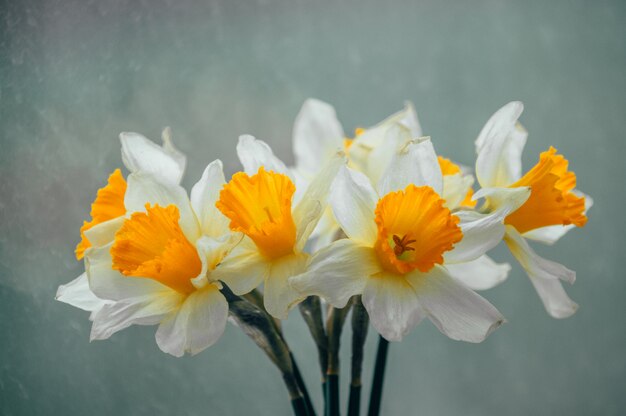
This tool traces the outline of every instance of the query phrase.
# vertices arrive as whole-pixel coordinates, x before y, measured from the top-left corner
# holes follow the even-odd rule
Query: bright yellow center
[[[444,206],[444,202],[432,188],[425,186],[418,187],[410,184],[404,191],[393,192],[386,195],[378,202],[375,212],[375,219],[378,229],[378,235],[375,247],[379,259],[386,270],[394,273],[403,274],[416,269],[425,272],[431,269],[434,265],[443,263],[443,253],[453,248],[453,245],[461,240],[463,236],[462,232],[458,225],[459,218],[452,215],[450,210]]]
[[[438,156],[438,160],[443,176],[459,174],[461,170],[459,166],[450,160],[440,156]],[[478,202],[472,200],[473,193],[473,189],[469,188],[467,193],[460,205],[461,207],[474,208]]]
[[[187,239],[180,228],[179,221],[180,214],[178,209],[174,204],[164,208],[157,205],[151,207],[146,203],[146,213],[133,213],[130,219],[126,220],[115,236],[115,241],[111,249],[111,254],[113,262],[113,269],[118,270],[126,276],[146,278],[151,278],[183,294],[189,294],[195,290],[190,279],[197,277],[201,273],[202,265],[199,256],[195,248]]]
[[[216,204],[217,208],[227,217],[231,220],[230,225],[231,230],[242,232],[252,239],[263,255],[270,259],[275,259],[294,252],[294,247],[296,239],[296,228],[292,217],[291,206],[295,187],[291,180],[286,175],[268,171],[261,167],[257,174],[250,176],[242,172],[236,173],[224,187]]]
[[[84,221],[80,230],[82,239],[75,249],[76,258],[79,260],[84,257],[84,251],[92,245],[85,236],[84,232],[98,224],[116,218],[125,214],[124,197],[127,186],[126,182],[122,175],[120,170],[117,169],[109,176],[107,185],[99,190],[96,197],[91,207],[91,222]]]
[[[505,223],[514,226],[521,234],[537,228],[554,225],[566,225],[573,224],[580,227],[585,225],[587,218],[584,213],[585,207],[584,197],[580,197],[571,192],[576,186],[576,175],[568,170],[568,162],[562,155],[558,155],[555,148],[551,147],[548,151],[541,153],[538,163],[518,181],[510,187],[530,186],[531,194],[527,201],[517,210],[505,218]]]

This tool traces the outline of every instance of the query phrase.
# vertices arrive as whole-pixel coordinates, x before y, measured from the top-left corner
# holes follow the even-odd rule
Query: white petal
[[[404,109],[388,117],[374,126],[368,128],[360,135],[355,140],[366,147],[373,149],[376,148],[385,142],[386,138],[385,139],[386,130],[391,126],[395,124],[399,124],[407,128],[412,139],[417,138],[422,136],[422,130],[416,113],[414,107],[411,102],[406,102]]]
[[[178,185],[159,182],[149,175],[141,173],[135,173],[128,176],[128,185],[124,202],[127,212],[144,212],[146,203],[153,205],[157,204],[162,207],[166,207],[173,204],[177,207],[180,213],[180,218],[179,223],[183,232],[189,241],[193,243],[201,234],[199,223],[194,213],[185,189]]]
[[[578,310],[578,304],[571,300],[565,291],[562,284],[559,280],[539,278],[530,278],[531,282],[535,288],[547,311],[552,318],[560,319],[567,318],[573,315]]]
[[[463,239],[454,246],[453,250],[444,253],[445,264],[465,262],[476,259],[497,245],[503,239],[505,228],[503,222],[506,216],[515,210],[524,203],[530,194],[530,189],[523,187],[518,188],[495,188],[483,189],[475,195],[489,193],[490,201],[499,201],[490,214],[482,214],[472,211],[460,211],[454,214],[462,220],[459,224],[463,233]]]
[[[179,357],[183,356],[185,352],[195,355],[213,344],[220,338],[224,331],[228,316],[228,303],[215,285],[209,285],[205,288],[194,292],[186,298],[180,309],[173,311],[160,325],[156,333],[156,340],[161,350],[174,356]]]
[[[302,253],[283,257],[272,262],[270,273],[265,280],[264,291],[264,305],[268,313],[278,319],[286,319],[289,310],[296,304],[302,301],[306,296],[300,293],[289,284],[289,278],[300,274],[305,271],[308,255]]]
[[[235,294],[242,295],[250,292],[262,283],[270,271],[270,264],[268,260],[260,254],[255,244],[248,237],[244,237],[240,244],[235,247],[224,259],[211,274],[211,279],[223,281]]]
[[[526,271],[536,276],[554,280],[557,279],[573,284],[575,281],[576,273],[557,263],[543,258],[537,255],[515,228],[507,225],[506,230],[505,240],[511,251]]]
[[[486,255],[482,256],[474,260],[462,263],[452,264],[445,264],[450,276],[458,282],[465,285],[473,290],[485,290],[490,289],[500,284],[508,277],[511,267],[508,263],[496,263],[491,258]]]
[[[93,324],[90,338],[91,340],[108,338],[113,334],[133,324],[146,325],[154,324],[159,322],[174,309],[178,308],[184,296],[172,290],[168,293],[160,294],[152,294],[125,299],[117,302],[105,305],[93,315]]]
[[[293,219],[296,226],[297,233],[296,242],[296,250],[301,252],[327,206],[329,190],[340,168],[345,165],[345,156],[341,153],[337,153],[328,162],[310,184],[308,188],[300,201],[293,211]]]
[[[326,247],[332,243],[332,242],[337,240],[338,234],[341,230],[337,224],[335,229],[334,228],[328,232],[323,232],[319,233],[315,238],[311,238],[309,253],[314,253]]]
[[[162,132],[162,148],[170,157],[176,161],[179,166],[180,171],[184,173],[186,166],[186,156],[175,147],[172,140],[172,135],[170,127],[166,127]]]
[[[117,301],[152,294],[158,295],[164,293],[172,292],[172,289],[150,278],[130,277],[126,277],[116,270],[112,269],[112,259],[110,254],[111,244],[98,248],[91,248],[86,252],[85,261],[85,268],[91,290],[98,297],[105,300],[112,300]]]
[[[311,180],[314,175],[305,174],[304,172],[295,168],[291,168],[290,171],[291,173],[291,177],[293,177],[296,188],[292,201],[292,206],[297,205],[302,198],[311,181]]]
[[[523,234],[524,238],[540,242],[547,245],[552,245],[555,243],[568,232],[577,227],[574,225],[569,225],[565,226],[561,225],[550,226],[542,227],[535,229],[529,231]]]
[[[361,173],[342,166],[331,188],[330,201],[335,218],[348,237],[365,245],[373,246],[376,240],[377,234],[374,211],[378,202],[378,197],[368,178]]]
[[[505,240],[512,253],[520,263],[527,273],[542,301],[548,313],[555,318],[565,318],[571,316],[576,312],[578,305],[569,298],[563,288],[560,279],[569,283],[574,283],[576,276],[575,272],[558,263],[542,258],[535,253],[521,235],[512,227],[508,225]]]
[[[418,138],[423,135],[421,126],[419,121],[418,116],[412,103],[407,101],[405,104],[405,108],[394,116],[398,117],[397,122],[407,127],[411,134],[412,138]]]
[[[97,311],[109,302],[99,298],[91,291],[86,273],[84,273],[72,281],[64,285],[59,286],[55,299],[61,302],[66,303],[86,311]]]
[[[399,341],[425,317],[425,311],[420,304],[412,285],[402,276],[394,275],[383,272],[368,280],[362,296],[362,302],[368,313],[370,321],[379,334],[389,341]]]
[[[556,225],[552,226],[547,226],[531,230],[523,234],[524,238],[540,242],[551,246],[568,232],[577,227],[574,225],[569,225],[565,226],[561,225]],[[585,198],[585,214],[593,205],[593,201],[591,197],[575,190],[576,194]]]
[[[85,235],[92,247],[99,247],[111,243],[114,239],[117,232],[123,224],[126,218],[121,216],[110,220],[100,223],[85,231]]]
[[[203,234],[213,237],[218,237],[229,232],[228,219],[215,206],[216,202],[219,198],[221,190],[226,182],[223,171],[223,166],[221,160],[215,160],[208,165],[204,171],[201,178],[193,187],[191,193],[191,204],[200,224]]]
[[[315,175],[337,151],[343,148],[343,141],[345,137],[342,126],[337,119],[336,112],[331,105],[316,99],[306,99],[294,123],[293,136],[293,143],[296,165],[297,169],[310,176]]]
[[[527,138],[527,132],[517,121],[523,110],[523,104],[519,102],[510,102],[494,113],[484,126],[476,140],[477,159],[476,164],[476,176],[482,187],[502,187],[507,186],[521,178],[521,154]]]
[[[397,152],[388,167],[379,184],[380,195],[385,195],[389,193],[405,189],[409,184],[413,184],[417,186],[429,186],[435,190],[439,195],[442,195],[443,187],[443,179],[440,166],[429,136],[419,139],[410,141]]]
[[[448,274],[443,267],[437,266],[426,273],[413,272],[407,275],[415,289],[420,303],[427,312],[430,319],[439,330],[452,339],[476,343],[481,342],[494,330],[500,326],[505,320],[498,310],[485,299],[465,286],[454,281]]]
[[[378,184],[393,162],[393,159],[399,149],[412,139],[410,132],[407,127],[397,123],[384,127],[378,128],[371,132],[364,133],[361,135],[366,136],[380,130],[384,139],[379,145],[372,148],[366,153],[366,157],[364,161],[359,161],[359,147],[363,145],[363,141],[356,141],[349,150],[350,154],[355,156],[358,166],[362,166],[362,172],[365,173],[373,184]]]
[[[453,215],[455,215],[461,218],[459,225],[463,233],[463,237],[461,241],[455,244],[452,250],[444,253],[444,264],[462,263],[476,259],[484,254],[494,247],[503,239],[505,228],[501,218],[496,215],[492,214],[485,215],[470,211],[461,211]]]
[[[352,145],[365,150],[372,150],[382,146],[385,142],[388,129],[392,125],[398,124],[395,119],[389,122],[386,120],[375,126],[365,129],[359,135],[354,138]],[[352,146],[350,149],[350,153],[352,153]]]
[[[140,134],[128,132],[124,132],[120,134],[120,139],[122,146],[122,159],[126,167],[132,172],[144,172],[155,176],[158,180],[169,183],[178,184],[182,177],[184,170],[184,164],[180,166],[180,154],[174,156],[169,144],[165,149],[159,146]]]
[[[473,195],[472,200],[477,200],[481,198],[486,198],[489,202],[489,210],[492,211],[500,210],[507,214],[513,212],[524,204],[530,195],[530,187],[516,187],[510,188],[507,187],[503,188],[482,188]]]
[[[318,252],[313,256],[305,273],[290,279],[292,286],[306,296],[315,295],[322,297],[337,308],[344,308],[351,296],[363,293],[368,277],[381,271],[375,252],[371,247],[366,247],[348,239],[343,239],[335,242]]]
[[[465,198],[472,187],[474,180],[473,176],[461,173],[443,176],[443,189],[442,198],[446,201],[446,205],[450,210],[454,210],[460,207]]]
[[[264,167],[268,171],[272,171],[290,176],[291,177],[291,173],[280,159],[274,155],[268,144],[261,140],[259,140],[250,135],[241,135],[237,147],[237,154],[244,168],[245,173],[249,175],[253,175],[257,173],[260,167]]]
[[[243,238],[243,234],[239,233],[225,234],[217,238],[213,238],[208,236],[203,236],[196,241],[196,247],[202,266],[200,274],[191,280],[196,288],[201,288],[216,280],[212,273],[213,271],[236,246]]]
[[[314,253],[327,246],[332,242],[335,241],[341,229],[335,218],[331,207],[327,206],[310,238],[315,239],[312,243],[310,247],[311,252]]]

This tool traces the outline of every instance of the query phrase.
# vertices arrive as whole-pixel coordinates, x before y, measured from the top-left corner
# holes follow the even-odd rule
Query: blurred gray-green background
[[[113,169],[121,166],[118,132],[138,131],[157,141],[162,127],[171,126],[177,146],[189,155],[185,186],[193,185],[208,162],[222,158],[228,174],[238,169],[234,146],[240,133],[251,133],[269,142],[279,156],[291,163],[291,127],[301,104],[309,96],[333,103],[347,131],[372,124],[400,108],[406,99],[414,102],[426,133],[432,136],[438,152],[470,166],[473,162],[473,141],[485,121],[500,105],[517,98],[527,105],[522,121],[531,133],[524,157],[525,169],[535,164],[538,153],[553,144],[568,157],[583,189],[596,199],[587,227],[572,232],[554,247],[536,247],[539,253],[578,271],[578,281],[566,290],[581,308],[573,318],[559,321],[549,318],[523,272],[516,265],[508,281],[485,294],[510,321],[479,346],[450,341],[426,321],[399,344],[392,344],[383,403],[384,415],[617,415],[626,412],[626,336],[625,215],[626,5],[624,1],[388,1],[366,0],[342,1],[78,1],[2,2],[0,14],[0,413],[4,415],[289,415],[290,410],[280,376],[256,347],[232,325],[217,345],[196,356],[175,359],[159,351],[153,339],[155,327],[131,327],[106,341],[90,343],[88,313],[54,301],[55,289],[84,270],[72,253],[95,193]],[[298,314],[292,313],[285,330],[315,397],[321,397],[315,349]],[[365,391],[369,390],[376,341],[371,331],[366,348]],[[344,374],[348,373],[349,332],[344,339]],[[514,262],[501,246],[493,257]]]

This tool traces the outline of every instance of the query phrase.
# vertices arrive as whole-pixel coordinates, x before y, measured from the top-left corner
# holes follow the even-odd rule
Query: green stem
[[[326,387],[327,389],[327,414],[330,416],[339,416],[340,414],[339,380],[339,374],[329,374],[327,377]]]
[[[267,313],[264,303],[263,293],[259,289],[255,289],[250,292],[246,294],[241,296],[243,298],[256,306],[260,309]],[[278,318],[271,317],[273,324],[278,332],[282,335],[282,329],[281,322]]]
[[[290,352],[295,380],[303,396],[308,416],[316,416],[316,414],[309,394],[305,384],[298,366],[292,353]]]
[[[348,416],[359,416],[360,412],[360,407],[361,393],[362,385],[352,385],[351,383],[350,388],[349,396],[348,411]]]
[[[339,405],[339,374],[340,372],[339,357],[340,342],[342,330],[347,314],[351,306],[350,302],[347,306],[341,309],[331,308],[328,314],[326,327],[328,336],[328,364],[326,372],[328,380],[327,383],[327,402],[328,416],[340,416]]]
[[[296,380],[293,374],[289,375],[285,374],[284,373],[283,378],[290,392],[291,402],[293,411],[295,416],[309,416],[307,409],[306,402],[304,398],[300,393]]]
[[[316,345],[318,352],[318,356],[322,379],[322,383],[324,383],[326,378],[326,372],[328,365],[328,338],[324,329],[324,325],[320,300],[317,296],[310,296],[299,304],[299,309],[304,320],[307,325]]]
[[[269,321],[275,332],[279,335],[288,351],[293,371],[294,380],[303,396],[304,402],[307,409],[307,415],[312,416],[316,416],[316,414],[307,389],[295,359],[283,335],[280,320],[277,319],[270,316],[265,309],[263,295],[258,289],[257,288],[245,295],[242,295],[241,297],[261,310],[269,317]]]
[[[327,390],[328,388],[327,383],[328,385],[327,377],[325,377],[325,379],[322,384],[322,390],[324,402],[324,416],[328,416],[328,405]]]
[[[295,416],[308,416],[306,405],[304,399],[300,397],[291,400],[292,407]]]
[[[256,306],[261,309],[265,309],[264,308],[263,294],[257,289],[253,289],[252,291],[248,293],[241,296],[243,298],[252,303]]]
[[[375,364],[374,373],[369,406],[368,416],[378,416],[380,412],[380,408],[382,397],[382,392],[389,342],[381,336],[380,337]]]
[[[348,416],[358,416],[360,413],[360,402],[362,381],[361,380],[364,349],[364,345],[367,335],[369,323],[368,315],[361,301],[361,296],[355,296],[353,299],[352,322],[352,348],[351,371],[351,377],[349,401],[348,406]]]
[[[292,357],[287,346],[275,325],[272,317],[256,305],[234,294],[227,286],[223,284],[222,292],[229,304],[229,313],[236,323],[266,354],[282,373],[282,377],[289,394],[295,416],[309,416],[306,410],[306,403],[302,394],[294,373]],[[302,408],[301,401],[304,405],[304,412]]]

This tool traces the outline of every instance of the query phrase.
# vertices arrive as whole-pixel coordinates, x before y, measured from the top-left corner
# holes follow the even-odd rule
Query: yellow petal
[[[449,209],[444,206],[444,200],[431,188],[426,186],[418,187],[410,184],[404,191],[392,192],[380,199],[375,211],[378,234],[375,248],[379,259],[384,268],[394,273],[403,274],[416,269],[425,272],[431,269],[434,265],[443,263],[443,253],[451,249],[453,245],[461,240],[463,235],[458,225],[459,218],[452,215]]]
[[[438,160],[442,173],[442,175],[446,176],[447,175],[453,175],[461,172],[461,170],[459,166],[448,159],[441,156],[438,156]]]
[[[151,278],[183,294],[188,294],[196,290],[190,281],[201,273],[202,266],[201,261],[195,248],[187,239],[180,228],[179,221],[180,214],[178,208],[172,204],[165,208],[156,205],[152,207],[146,203],[146,213],[135,213],[127,220],[116,234],[114,243],[111,249],[111,254],[113,262],[113,269],[118,270],[126,276]]]
[[[75,249],[76,258],[79,260],[84,257],[84,251],[92,245],[84,234],[85,231],[101,223],[124,215],[126,211],[124,204],[124,197],[127,186],[126,182],[121,173],[120,169],[117,169],[109,176],[107,185],[99,190],[95,199],[91,207],[91,216],[92,218],[90,222],[84,222],[80,230],[82,239]]]
[[[257,174],[250,176],[242,172],[235,174],[229,183],[225,185],[220,194],[220,198],[216,204],[217,208],[230,220],[230,230],[242,232],[252,239],[262,254],[271,260],[294,252],[294,247],[296,240],[296,228],[291,213],[292,198],[295,191],[295,187],[291,180],[285,175],[265,170],[262,166]]]
[[[531,194],[527,201],[518,209],[505,218],[505,224],[512,225],[522,234],[533,229],[554,225],[568,225],[573,224],[580,227],[585,225],[587,218],[585,214],[585,198],[575,195],[572,191],[576,185],[576,177],[574,172],[568,171],[568,162],[562,155],[558,155],[556,149],[551,147],[548,151],[541,153],[539,161],[535,166],[518,181],[510,187],[530,186]]]
[[[472,198],[474,193],[473,189],[469,188],[467,193],[460,205],[462,207],[470,208],[474,208],[476,206],[477,202],[478,201],[472,200]]]

